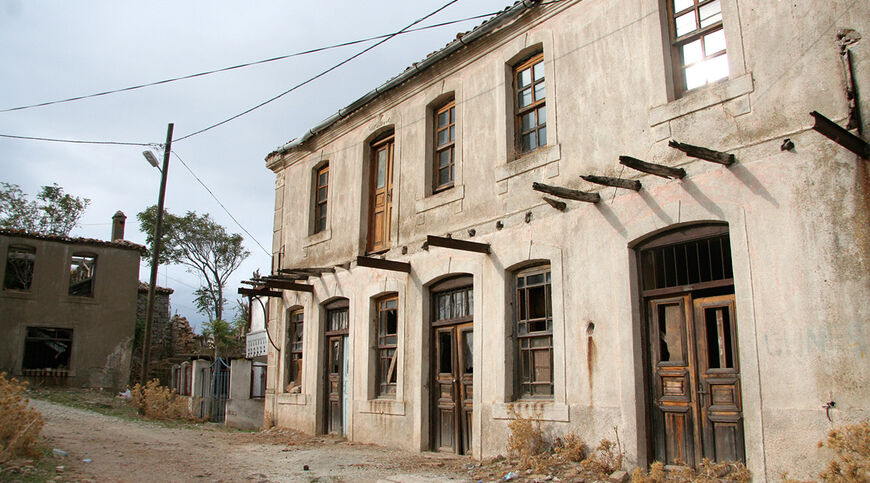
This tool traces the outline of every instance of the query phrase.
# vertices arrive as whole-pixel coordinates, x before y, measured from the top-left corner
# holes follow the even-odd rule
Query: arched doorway
[[[652,458],[667,464],[685,464],[697,466],[704,457],[716,461],[744,461],[745,456],[735,297],[728,225],[716,223],[677,228],[651,237],[634,248],[638,254],[641,295],[643,300],[643,331],[645,339],[644,370],[647,411],[650,431],[647,439]]]

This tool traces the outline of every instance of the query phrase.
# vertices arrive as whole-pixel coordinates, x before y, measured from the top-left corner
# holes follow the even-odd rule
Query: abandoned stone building
[[[870,38],[870,3],[841,0],[818,2],[749,2],[742,0],[522,0],[268,155],[265,163],[276,175],[272,274],[253,280],[249,294],[269,296],[265,418],[281,426],[414,450],[468,453],[479,459],[505,453],[510,418],[534,417],[550,437],[574,431],[591,445],[617,431],[629,465],[743,459],[757,478],[813,476],[826,454],[815,445],[830,428],[870,417],[870,303],[870,149],[860,134],[868,129],[870,90]]]
[[[128,384],[136,315],[136,298],[140,257],[145,247],[123,240],[124,214],[118,211],[113,219],[112,241],[36,234],[0,229],[0,273],[3,277],[0,293],[0,370],[35,384],[43,384],[120,389]]]

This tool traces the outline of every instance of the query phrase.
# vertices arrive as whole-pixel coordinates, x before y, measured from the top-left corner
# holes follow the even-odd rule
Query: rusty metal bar
[[[817,111],[813,111],[809,114],[814,117],[815,121],[813,129],[866,160],[870,160],[870,144],[863,139],[849,132],[849,131],[835,123]]]

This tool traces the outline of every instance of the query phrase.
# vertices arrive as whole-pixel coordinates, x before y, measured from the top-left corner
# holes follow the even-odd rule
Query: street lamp
[[[153,316],[158,270],[158,263],[163,220],[165,192],[174,124],[169,122],[167,131],[166,142],[163,154],[163,167],[161,171],[161,181],[157,209],[157,217],[152,245],[151,268],[146,313],[145,327],[142,352],[142,363],[140,375],[140,383],[144,385],[146,381],[150,356],[151,334],[153,322]],[[151,151],[144,151],[143,155],[152,166],[157,167],[157,159]]]

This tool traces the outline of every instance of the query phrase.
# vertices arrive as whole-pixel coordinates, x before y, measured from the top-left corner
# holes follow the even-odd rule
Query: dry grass
[[[602,439],[595,451],[580,463],[581,468],[586,472],[596,475],[597,477],[605,479],[610,474],[622,468],[623,464],[624,453],[619,442],[618,433],[617,431],[617,441],[613,442],[607,439]],[[617,428],[614,428],[615,433]]]
[[[44,423],[41,413],[28,407],[29,400],[21,396],[26,388],[26,382],[18,382],[15,378],[7,379],[5,373],[0,373],[0,464],[21,457],[38,457],[37,443],[39,435]]]
[[[632,474],[631,483],[686,483],[690,482],[703,483],[736,482],[742,483],[751,481],[751,474],[742,462],[713,462],[705,458],[697,469],[685,466],[666,471],[663,463],[654,461],[648,472],[638,467]]]
[[[553,445],[554,453],[556,457],[566,462],[582,462],[587,456],[587,446],[577,435],[572,432],[556,438]]]
[[[190,411],[188,398],[177,394],[175,390],[161,385],[157,379],[151,379],[144,386],[137,384],[130,388],[131,397],[129,401],[130,405],[137,409],[140,415],[148,419],[167,420],[200,421]]]
[[[530,418],[519,417],[515,415],[509,424],[510,433],[508,437],[508,455],[511,460],[518,462],[518,468],[522,470],[533,468],[540,468],[545,464],[543,456],[549,456],[544,454],[548,448],[540,428],[540,421]]]
[[[860,423],[833,429],[828,433],[826,442],[819,442],[820,446],[827,447],[834,451],[834,456],[825,470],[819,476],[822,481],[831,482],[870,482],[870,422],[866,421]]]

